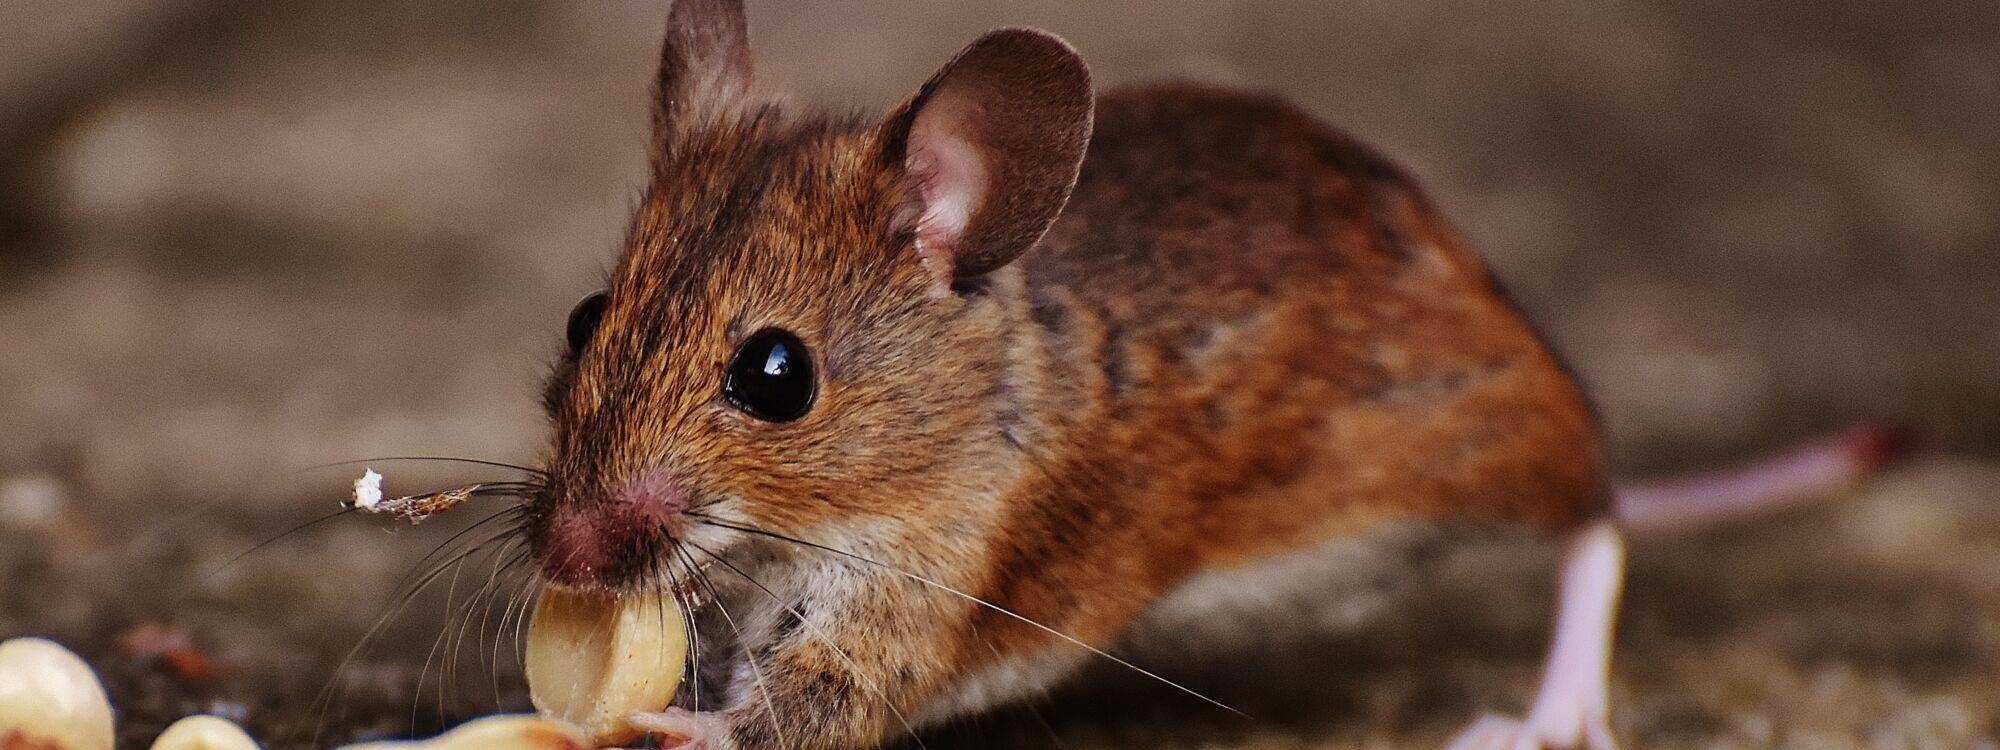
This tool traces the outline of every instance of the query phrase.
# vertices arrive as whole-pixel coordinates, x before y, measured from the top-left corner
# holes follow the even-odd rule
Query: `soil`
[[[475,506],[411,527],[347,516],[256,545],[335,509],[360,467],[299,468],[387,453],[534,461],[545,438],[535,396],[570,305],[602,282],[644,173],[646,94],[666,4],[489,0],[166,3],[97,0],[7,5],[0,17],[0,211],[0,636],[46,634],[85,654],[111,689],[127,747],[141,747],[173,717],[207,711],[240,720],[274,748],[428,733],[475,715],[526,706],[512,644],[522,580],[497,539],[405,601],[397,593],[428,551],[484,540]],[[1959,0],[1727,3],[1714,0],[1259,0],[1236,3],[903,2],[753,3],[750,20],[762,77],[808,106],[886,109],[965,42],[994,26],[1039,24],[1075,42],[1104,86],[1174,77],[1273,91],[1374,144],[1418,175],[1573,365],[1598,401],[1619,471],[1632,476],[1710,465],[1866,419],[1895,417],[1930,425],[1941,439],[1935,456],[1847,494],[1761,518],[1637,534],[1615,668],[1614,725],[1631,748],[1994,748],[2000,701],[2000,296],[2000,4]],[[1482,710],[1520,711],[1531,697],[1546,624],[1554,541],[1499,537],[1457,544],[1352,626],[1290,638],[1180,677],[1256,716],[1244,724],[1109,668],[1081,690],[925,737],[925,747],[1435,747]],[[422,462],[387,464],[392,491],[506,477],[504,471]]]

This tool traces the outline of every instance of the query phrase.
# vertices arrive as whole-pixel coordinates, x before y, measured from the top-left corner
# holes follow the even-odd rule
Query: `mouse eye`
[[[723,390],[725,397],[736,407],[757,418],[773,422],[789,422],[805,415],[812,405],[815,393],[813,367],[805,346],[797,337],[781,329],[769,328],[753,334],[737,350],[726,372]]]
[[[589,342],[598,327],[606,306],[606,292],[597,291],[585,297],[574,307],[569,316],[567,324],[567,341],[571,355],[579,353]]]

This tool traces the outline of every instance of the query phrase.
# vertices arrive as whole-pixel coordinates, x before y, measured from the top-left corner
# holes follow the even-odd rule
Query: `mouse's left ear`
[[[664,131],[742,97],[751,79],[751,60],[742,0],[672,0],[656,84],[654,121],[656,131]]]
[[[1074,50],[1059,38],[1036,29],[1004,29],[982,36],[936,73],[909,102],[890,116],[877,133],[882,158],[905,175],[909,193],[898,217],[914,223],[916,243],[923,262],[943,288],[1007,265],[1040,240],[1063,207],[1076,181],[1091,130],[1093,103],[1089,71]]]

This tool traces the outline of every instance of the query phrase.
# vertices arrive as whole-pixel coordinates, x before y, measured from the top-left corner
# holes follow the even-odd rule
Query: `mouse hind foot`
[[[1599,521],[1585,528],[1573,540],[1563,562],[1557,618],[1540,690],[1526,718],[1519,720],[1489,715],[1477,721],[1449,745],[1446,750],[1616,750],[1616,743],[1608,724],[1608,672],[1613,630],[1623,574],[1624,545],[1617,529],[1608,521]]]

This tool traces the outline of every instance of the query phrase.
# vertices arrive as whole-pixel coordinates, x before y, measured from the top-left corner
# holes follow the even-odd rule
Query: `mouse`
[[[1752,505],[1853,479],[1881,462],[1887,439],[1879,430],[1843,435],[1743,470],[1698,481],[1623,488],[1610,482],[1594,409],[1576,378],[1411,176],[1378,152],[1280,98],[1188,82],[1097,89],[1079,52],[1049,32],[1011,27],[979,36],[883,117],[834,114],[796,106],[758,85],[741,0],[676,0],[669,11],[652,105],[647,182],[608,282],[575,306],[544,394],[551,437],[539,486],[524,506],[522,530],[544,586],[618,593],[673,592],[697,625],[689,685],[671,706],[632,717],[668,747],[859,749],[1045,693],[1098,659],[1145,671],[1117,648],[1131,634],[1200,616],[1215,591],[1262,594],[1279,585],[1313,593],[1313,577],[1259,575],[1390,523],[1435,521],[1525,528],[1565,540],[1550,644],[1538,696],[1524,716],[1475,718],[1453,748],[1614,748],[1606,681],[1624,562],[1623,518]]]

